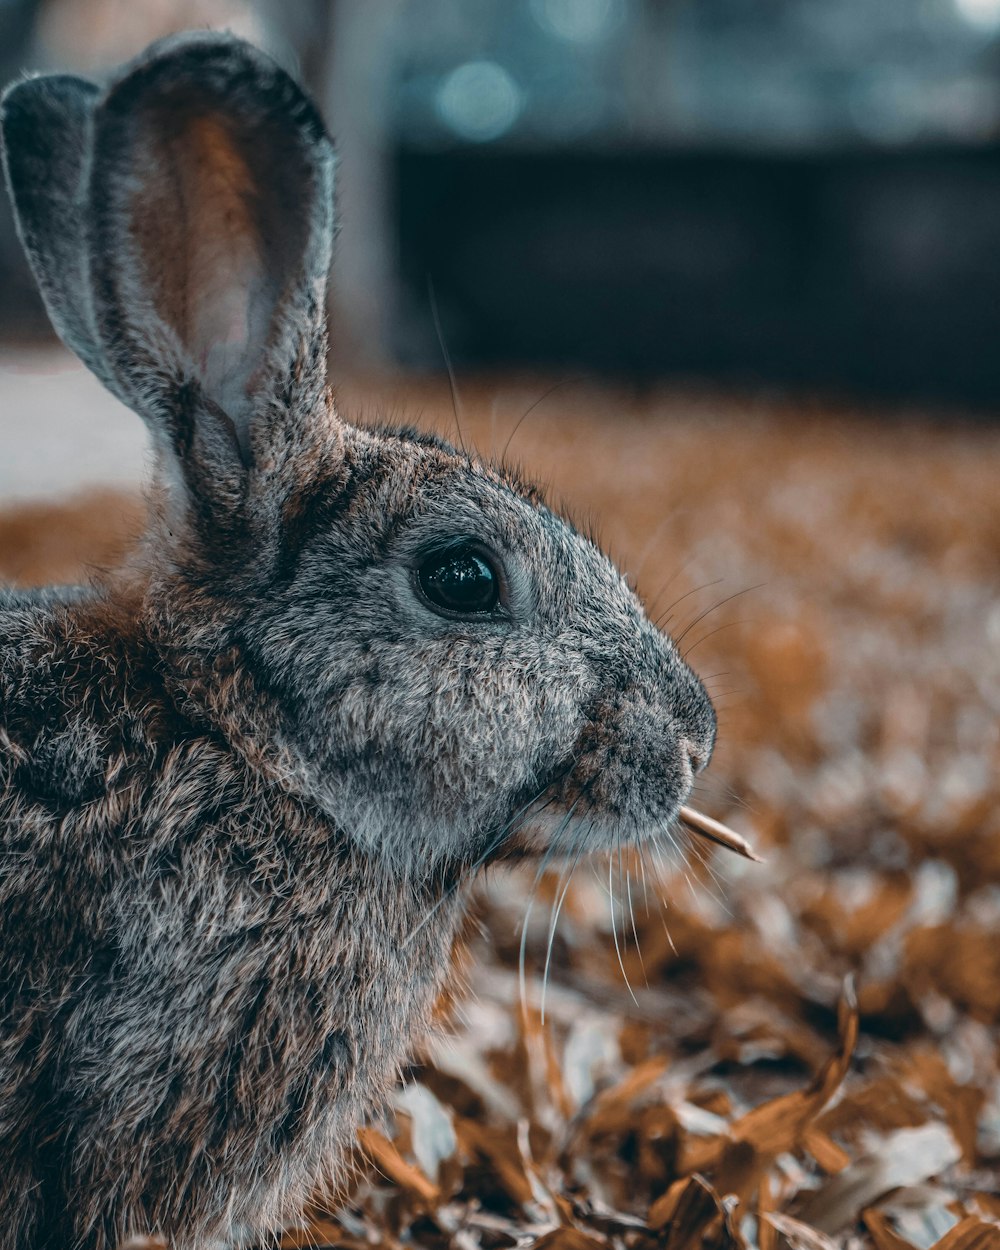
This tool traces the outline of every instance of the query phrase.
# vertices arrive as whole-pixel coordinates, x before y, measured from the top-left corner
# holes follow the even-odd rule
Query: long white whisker
[[[647,849],[644,844],[639,850],[639,860],[640,878],[642,887],[643,895],[644,915],[647,920],[649,917],[649,903],[646,874],[646,853]]]
[[[526,948],[529,920],[535,901],[535,895],[533,891],[529,897],[528,904],[522,922],[522,928],[519,952],[519,993],[522,1015],[526,1021],[528,1008],[526,974]]]
[[[613,887],[613,858],[609,856],[608,875],[608,882],[613,936],[615,948],[621,972],[630,995],[638,1007],[638,1002],[630,983],[624,965],[621,948],[618,938],[617,925],[617,919],[615,911],[615,897]]]
[[[530,893],[523,921],[519,953],[519,989],[522,1011],[526,1016],[527,1010],[526,948],[528,929],[528,922],[537,896],[537,892],[545,865],[551,857],[553,850],[570,822],[581,797],[580,795],[570,807],[551,839],[549,847],[535,876]],[[544,1002],[544,984],[543,986],[543,1004]]]
[[[730,920],[734,920],[735,916],[727,900],[725,883],[713,866],[709,851],[702,843],[692,840],[692,850],[700,864],[704,867],[712,881],[702,883],[714,900],[724,912]]]
[[[648,989],[648,980],[642,955],[635,917],[631,888],[630,871],[626,861],[625,868],[625,881],[631,929],[635,943],[636,953],[639,960],[644,982]],[[621,843],[619,843],[619,872],[621,873],[622,850]]]
[[[675,943],[666,921],[666,914],[668,910],[668,905],[665,899],[660,896],[661,905],[660,920],[669,945],[675,956],[679,957]],[[667,870],[662,857],[662,849],[655,835],[650,842],[650,848],[656,860],[661,881]]]
[[[584,849],[582,844],[576,854],[567,874],[565,882],[554,903],[549,932],[543,975],[540,1006],[541,1023],[545,1023],[545,1005],[550,966],[555,934],[561,909],[569,891],[576,870],[579,865]]]
[[[406,937],[402,945],[404,949],[430,921],[456,891],[461,883],[482,867],[494,852],[498,850],[504,839],[517,822],[545,794],[548,784],[517,811],[490,842],[485,850],[474,862],[465,874],[444,892],[441,898],[437,901]],[[554,800],[550,799],[541,809],[543,811]]]
[[[699,906],[699,899],[697,894],[688,869],[688,863],[684,848],[677,838],[675,829],[670,826],[663,826],[661,830],[667,835],[679,861],[681,872],[688,890],[696,906]]]

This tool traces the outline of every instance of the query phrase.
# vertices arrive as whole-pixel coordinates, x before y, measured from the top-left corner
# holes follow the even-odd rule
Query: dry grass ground
[[[749,836],[767,860],[759,867],[720,853],[679,866],[631,857],[577,870],[553,935],[550,913],[562,887],[559,875],[539,883],[526,925],[526,1010],[520,1003],[517,962],[531,876],[491,881],[467,955],[475,996],[458,998],[447,1034],[411,1071],[395,1120],[365,1133],[369,1159],[336,1225],[319,1202],[311,1228],[288,1234],[288,1245],[332,1243],[474,1247],[537,1243],[558,1250],[699,1246],[983,1250],[1000,1242],[1000,428],[898,415],[871,417],[789,403],[654,391],[638,394],[575,383],[548,394],[515,430],[509,454],[577,517],[590,520],[707,681],[720,707],[720,745],[697,802]],[[0,575],[26,583],[72,578],[116,561],[139,520],[133,499],[107,495],[0,516]],[[340,389],[343,412],[416,421],[455,437],[448,387],[439,381],[347,384]],[[499,452],[546,382],[462,385],[462,437],[485,452]]]

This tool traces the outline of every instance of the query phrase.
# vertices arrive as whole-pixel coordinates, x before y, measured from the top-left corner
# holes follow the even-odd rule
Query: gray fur
[[[199,36],[156,46],[99,94],[68,92],[91,146],[72,160],[55,146],[52,202],[28,151],[44,153],[59,91],[36,78],[6,96],[2,119],[7,167],[23,236],[57,324],[69,343],[151,423],[160,452],[149,533],[135,563],[103,584],[76,592],[0,593],[0,1250],[109,1250],[131,1233],[162,1233],[176,1250],[193,1250],[240,1227],[274,1229],[327,1172],[336,1177],[358,1122],[381,1104],[430,1015],[477,867],[501,859],[608,847],[621,837],[638,841],[670,822],[714,744],[715,718],[703,688],[606,558],[507,471],[408,430],[357,428],[339,419],[326,387],[322,297],[330,246],[332,153],[313,110],[292,82],[260,54],[231,38]],[[426,551],[457,537],[475,538],[504,569],[504,610],[472,621],[437,616],[418,595],[413,575]],[[222,164],[248,180],[247,237],[230,289],[227,267],[186,233],[241,207],[208,159],[222,135]],[[170,235],[181,277],[159,271],[140,235],[166,202],[165,164],[199,209],[179,208]],[[209,136],[193,169],[168,131],[208,120]],[[230,358],[227,314],[248,308],[249,337]],[[295,180],[275,193],[268,161]],[[278,210],[292,215],[282,238],[271,229]]]
[[[3,96],[3,125],[7,175],[21,240],[53,325],[65,343],[113,390],[115,384],[106,370],[94,327],[84,235],[86,164],[91,147],[92,113],[98,90],[93,84],[67,74],[28,79],[11,87]]]

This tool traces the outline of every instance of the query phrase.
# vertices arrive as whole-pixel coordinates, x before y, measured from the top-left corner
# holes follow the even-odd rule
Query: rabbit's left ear
[[[326,323],[325,296],[333,234],[333,151],[317,112],[295,83],[271,60],[247,44],[227,36],[190,34],[155,45],[107,91],[94,113],[87,228],[94,316],[109,364],[138,409],[162,435],[165,426],[177,456],[190,455],[191,406],[202,400],[224,425],[243,462],[250,465],[275,424],[311,417],[325,392]]]

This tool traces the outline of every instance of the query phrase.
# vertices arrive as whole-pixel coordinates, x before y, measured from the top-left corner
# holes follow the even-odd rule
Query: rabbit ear
[[[108,386],[146,419],[171,479],[180,478],[200,513],[244,497],[248,466],[270,464],[322,434],[316,408],[326,402],[325,292],[333,234],[333,151],[314,106],[271,59],[232,36],[196,33],[163,40],[126,68],[104,93],[76,78],[57,76],[26,80],[6,93],[1,116],[8,177],[23,240],[54,323],[62,338]]]
[[[333,232],[333,152],[317,112],[296,85],[274,62],[247,44],[226,35],[188,35],[156,44],[108,90],[95,111],[88,203],[90,274],[97,332],[114,376],[182,460],[198,454],[211,460],[232,452],[246,465],[269,439],[269,425],[307,416],[325,394],[325,294]]]
[[[62,340],[113,390],[117,390],[98,343],[91,309],[83,217],[83,204],[94,108],[99,91],[93,84],[67,74],[30,78],[12,85],[0,102],[0,131],[2,135],[4,164],[18,231],[51,320]]]

